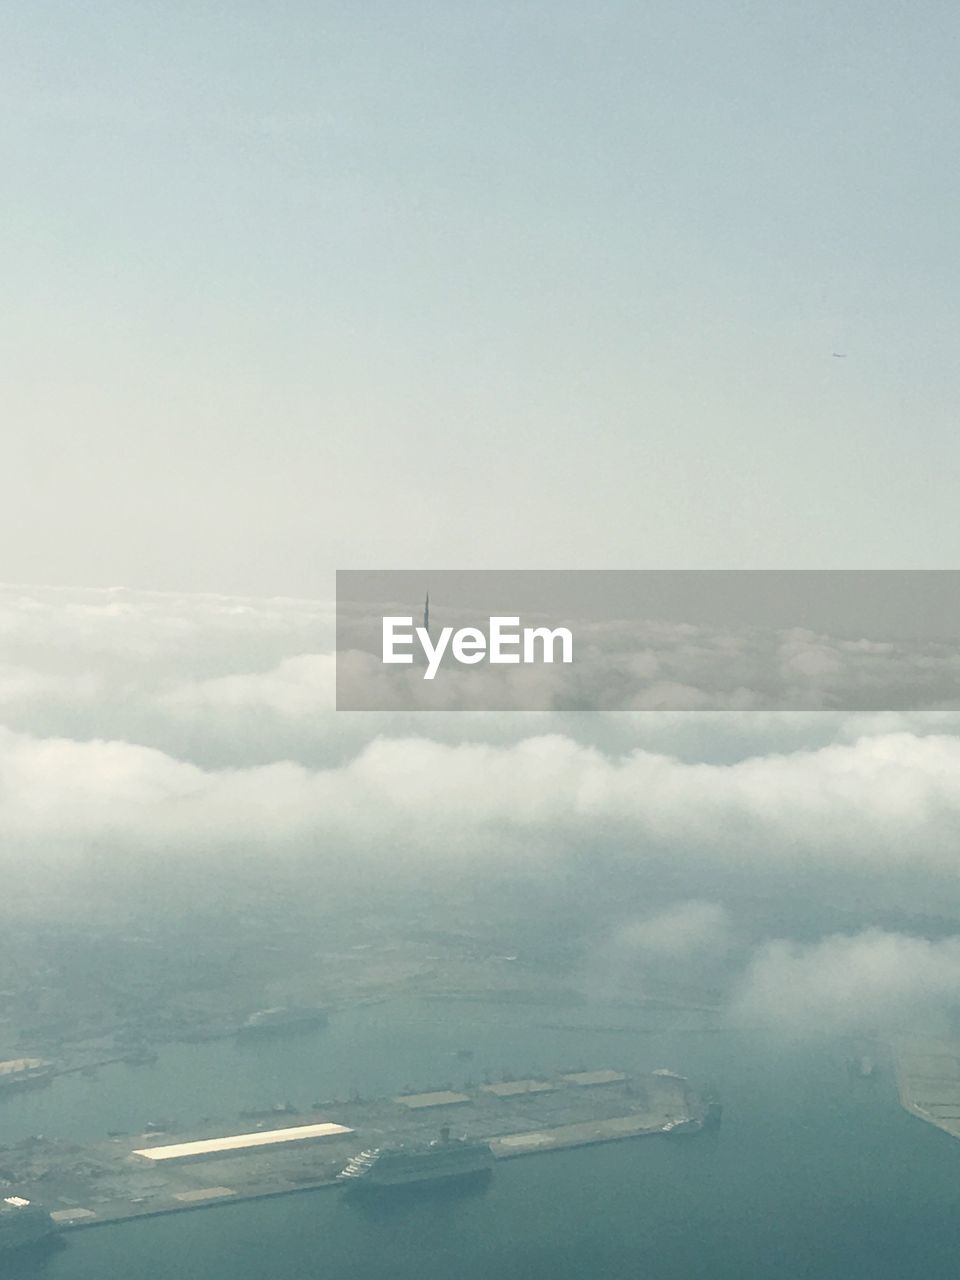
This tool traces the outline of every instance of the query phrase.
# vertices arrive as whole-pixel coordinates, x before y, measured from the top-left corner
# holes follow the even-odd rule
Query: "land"
[[[84,919],[56,915],[56,903],[43,901],[33,912],[0,909],[0,1060],[33,1057],[50,1061],[54,1075],[119,1061],[148,1062],[158,1046],[175,1041],[202,1041],[232,1036],[252,1012],[274,1006],[313,1006],[336,1010],[404,995],[437,1000],[475,1000],[530,1004],[559,1015],[588,1004],[591,992],[584,978],[594,946],[593,922],[581,912],[555,910],[549,883],[514,881],[508,894],[486,901],[476,885],[433,893],[428,886],[412,896],[389,892],[358,898],[329,891],[319,900],[279,871],[275,885],[258,878],[245,887],[241,875],[232,886],[230,910],[181,902],[130,903],[126,914],[91,907]],[[705,987],[684,986],[671,974],[667,983],[628,981],[630,1009],[670,1006],[709,1014],[717,1009],[721,995]]]
[[[902,1105],[910,1113],[956,1138],[960,1138],[960,1042],[934,1039],[902,1039],[895,1044],[895,1055],[898,1086]]]
[[[607,1069],[509,1081],[507,1091],[481,1087],[457,1095],[437,1088],[398,1097],[317,1104],[307,1112],[283,1119],[283,1125],[344,1125],[351,1131],[280,1149],[263,1148],[194,1160],[151,1163],[136,1151],[250,1132],[250,1121],[238,1117],[236,1129],[175,1134],[152,1127],[150,1132],[82,1146],[34,1137],[0,1151],[0,1184],[47,1206],[62,1229],[74,1229],[329,1186],[350,1156],[367,1147],[436,1138],[442,1125],[455,1134],[488,1140],[497,1160],[542,1154],[580,1146],[657,1134],[695,1132],[703,1126],[707,1109],[685,1079],[670,1072],[633,1076]],[[273,1131],[280,1122],[273,1114],[259,1126]]]

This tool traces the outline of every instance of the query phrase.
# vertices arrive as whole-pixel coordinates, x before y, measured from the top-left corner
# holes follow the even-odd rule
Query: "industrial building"
[[[416,1110],[466,1104],[472,1101],[467,1095],[446,1090],[441,1090],[421,1094],[403,1095],[394,1098],[394,1102],[404,1106],[411,1110]]]
[[[558,1086],[551,1082],[533,1079],[525,1079],[481,1085],[481,1092],[504,1098],[514,1097],[518,1095],[551,1092],[555,1091]]]
[[[625,1073],[609,1069],[588,1071],[565,1074],[561,1077],[565,1082],[581,1088],[622,1083],[628,1079]]]
[[[338,1124],[322,1123],[210,1139],[135,1150],[132,1155],[156,1165],[207,1159],[223,1158],[251,1153],[260,1149],[279,1150],[352,1133],[352,1129]]]

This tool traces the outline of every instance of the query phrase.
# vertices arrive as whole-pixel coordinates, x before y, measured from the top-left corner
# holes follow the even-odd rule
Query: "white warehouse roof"
[[[147,1148],[136,1150],[133,1154],[153,1162],[158,1162],[243,1153],[265,1147],[275,1147],[352,1133],[351,1128],[331,1123],[321,1123],[210,1139],[172,1145]]]

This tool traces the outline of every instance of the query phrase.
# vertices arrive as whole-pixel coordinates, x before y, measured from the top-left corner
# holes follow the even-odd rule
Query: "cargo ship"
[[[254,1038],[312,1029],[325,1025],[328,1020],[326,1012],[322,1009],[309,1007],[305,1008],[281,1006],[260,1010],[251,1015],[240,1027],[238,1033],[243,1038]]]
[[[408,1144],[378,1148],[362,1152],[350,1160],[338,1176],[338,1180],[355,1189],[367,1189],[397,1187],[420,1183],[432,1183],[488,1176],[495,1161],[488,1142],[463,1138],[451,1138],[445,1128],[439,1138],[428,1143]]]
[[[19,1196],[10,1196],[0,1201],[0,1257],[13,1250],[22,1249],[45,1242],[54,1236],[56,1227],[48,1212],[39,1205]]]

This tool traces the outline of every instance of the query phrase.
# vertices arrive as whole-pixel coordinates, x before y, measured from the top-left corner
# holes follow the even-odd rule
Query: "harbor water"
[[[890,1063],[881,1051],[874,1076],[858,1079],[844,1068],[850,1046],[822,1039],[784,1040],[758,1032],[712,1031],[696,1013],[629,1013],[610,1007],[568,1010],[474,1002],[397,1000],[336,1013],[327,1027],[306,1034],[241,1044],[230,1041],[165,1046],[153,1067],[109,1066],[92,1076],[66,1075],[48,1088],[7,1098],[0,1106],[0,1146],[37,1132],[81,1141],[100,1140],[109,1131],[137,1134],[148,1120],[172,1119],[183,1129],[204,1119],[221,1119],[229,1133],[243,1109],[377,1094],[563,1068],[611,1066],[642,1072],[667,1065],[716,1090],[725,1104],[721,1130],[691,1136],[646,1138],[498,1163],[491,1182],[478,1188],[421,1188],[418,1194],[357,1206],[329,1189],[78,1231],[53,1253],[6,1262],[5,1275],[61,1280],[290,1280],[380,1276],[394,1280],[564,1280],[646,1277],[656,1280],[800,1280],[935,1280],[954,1276],[960,1231],[955,1188],[960,1178],[960,1144],[901,1110]]]

